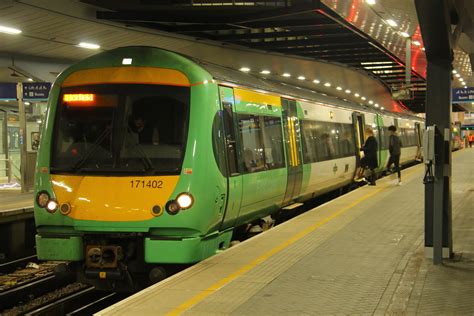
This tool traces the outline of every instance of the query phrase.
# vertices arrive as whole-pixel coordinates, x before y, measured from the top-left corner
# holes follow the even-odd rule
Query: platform
[[[33,218],[33,192],[25,193],[21,193],[16,190],[0,190],[0,223],[3,223],[13,221],[24,218]]]
[[[389,177],[379,180],[376,187],[366,186],[316,208],[300,216],[204,261],[160,283],[154,285],[98,313],[98,315],[153,315],[174,314],[207,315],[340,314],[474,314],[474,225],[473,199],[474,185],[474,148],[454,153],[452,182],[454,259],[446,260],[442,266],[434,266],[431,260],[424,257],[424,188],[422,182],[424,166],[420,164],[402,172],[403,186],[396,186]]]

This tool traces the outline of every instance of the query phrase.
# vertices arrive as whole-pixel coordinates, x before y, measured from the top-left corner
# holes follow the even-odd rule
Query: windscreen
[[[108,84],[63,88],[59,97],[54,126],[51,173],[106,174],[122,174],[126,175],[141,174],[180,174],[186,142],[190,96],[190,89],[186,87],[151,85]]]

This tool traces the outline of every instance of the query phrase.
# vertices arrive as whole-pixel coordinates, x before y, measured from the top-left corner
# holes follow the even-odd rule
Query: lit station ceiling
[[[396,30],[395,25],[391,25],[372,12],[369,5],[364,1],[328,1],[259,1],[233,2],[201,0],[185,1],[123,1],[81,0],[86,3],[105,9],[97,12],[98,19],[159,30],[194,38],[198,40],[210,40],[232,46],[242,46],[256,50],[341,64],[363,71],[383,83],[388,90],[399,88],[405,83],[405,62],[385,46],[391,47],[395,52],[399,47],[394,46],[394,42],[406,42],[405,37],[412,36],[405,32]],[[401,105],[415,112],[424,112],[426,85],[424,74],[426,64],[419,32],[414,35],[411,80],[411,99],[400,101]],[[367,34],[359,29],[366,27]]]

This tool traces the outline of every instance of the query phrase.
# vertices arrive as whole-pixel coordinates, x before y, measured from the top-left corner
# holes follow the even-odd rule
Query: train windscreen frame
[[[99,84],[62,88],[57,105],[53,134],[53,144],[51,152],[51,173],[96,174],[153,175],[180,174],[185,152],[189,121],[190,87],[138,84]]]

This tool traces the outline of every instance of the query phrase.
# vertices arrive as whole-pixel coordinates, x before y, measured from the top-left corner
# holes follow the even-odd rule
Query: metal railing
[[[5,162],[5,168],[1,169],[0,168],[0,172],[5,172],[6,175],[8,180],[8,183],[11,183],[13,178],[13,173],[14,167],[18,172],[20,171],[19,167],[15,165],[13,161],[10,159],[1,159],[0,157],[0,162]],[[15,177],[18,179],[16,180],[21,180],[17,178],[19,177]]]

